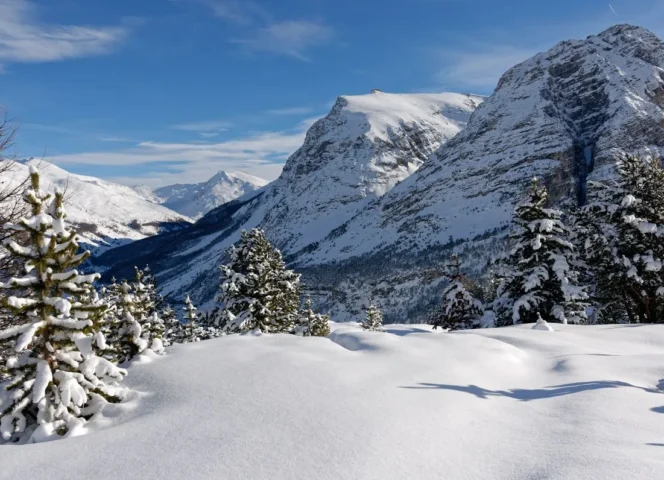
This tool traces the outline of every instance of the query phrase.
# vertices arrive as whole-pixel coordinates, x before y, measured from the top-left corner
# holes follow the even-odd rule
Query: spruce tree
[[[197,342],[206,337],[205,333],[199,323],[199,314],[197,313],[197,309],[194,305],[189,296],[187,296],[185,300],[184,312],[184,317],[187,322],[182,325],[181,334],[181,342],[186,343],[192,343]]]
[[[591,184],[589,191],[591,202],[582,209],[579,220],[580,240],[592,278],[592,298],[598,309],[599,321],[603,323],[663,323],[664,319],[664,236],[664,169],[659,159],[645,158],[628,155],[620,161],[617,168],[618,176],[615,181]]]
[[[313,312],[312,305],[310,298],[308,296],[304,305],[304,309],[299,313],[294,333],[301,336],[327,336],[330,334],[329,319],[328,315],[323,315]]]
[[[227,333],[239,333],[258,330],[264,333],[288,333],[292,331],[296,320],[300,296],[300,275],[286,268],[280,252],[268,242],[263,231],[259,229],[254,229],[249,232],[243,230],[241,241],[229,250],[230,264],[221,266],[221,292],[218,299],[221,305],[216,321],[217,325]]]
[[[19,324],[0,332],[0,343],[13,343],[13,355],[6,360],[4,368],[10,378],[4,385],[6,391],[0,402],[0,435],[6,440],[42,439],[68,434],[80,427],[108,401],[118,401],[120,392],[116,384],[126,372],[107,360],[96,355],[94,345],[104,346],[96,321],[107,307],[94,301],[92,282],[99,278],[98,274],[82,274],[76,269],[88,258],[89,252],[78,253],[77,234],[66,227],[62,191],[55,191],[55,197],[41,192],[39,175],[35,167],[30,167],[30,187],[25,191],[24,199],[31,209],[31,216],[4,225],[3,229],[26,233],[22,242],[9,238],[5,245],[11,255],[24,260],[24,273],[0,284],[0,289],[8,290],[12,295],[1,298],[0,308],[16,316]]]
[[[158,298],[154,281],[151,277],[149,267],[146,271],[135,267],[136,280],[132,282],[131,289],[133,293],[131,313],[135,321],[137,321],[141,327],[141,336],[151,350],[156,353],[163,353],[164,348],[163,339],[165,328],[164,322],[157,310],[157,304]]]
[[[463,276],[461,272],[461,262],[457,255],[453,255],[451,263],[447,266],[449,271],[446,274],[450,281],[449,285],[444,289],[442,306],[435,316],[429,318],[429,323],[435,329],[440,327],[448,330],[469,329],[479,327],[479,321],[483,314],[484,310],[481,302],[474,297],[466,288],[463,282]]]
[[[366,309],[366,315],[364,320],[361,325],[364,330],[373,331],[377,331],[381,332],[384,331],[383,326],[383,315],[379,308],[374,304],[373,300],[371,300],[369,305]]]
[[[497,302],[505,307],[499,314],[499,325],[536,322],[539,314],[547,321],[582,323],[586,322],[587,293],[577,283],[579,275],[574,262],[575,254],[573,245],[568,239],[569,231],[563,222],[561,211],[546,207],[548,196],[546,189],[533,179],[529,201],[516,206],[514,218],[515,229],[511,236],[513,247],[507,256],[501,260],[499,272],[501,276]]]

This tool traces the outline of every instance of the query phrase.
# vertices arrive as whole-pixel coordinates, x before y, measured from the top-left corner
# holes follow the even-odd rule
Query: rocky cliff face
[[[421,114],[422,106],[395,108],[397,98],[405,101],[408,96],[341,97],[329,116],[313,126],[303,147],[290,158],[282,176],[254,199],[236,207],[227,216],[214,216],[218,232],[177,247],[187,256],[182,267],[164,270],[165,290],[177,295],[189,289],[199,293],[198,301],[211,299],[214,291],[200,285],[213,283],[210,264],[216,265],[228,244],[236,239],[239,229],[262,225],[271,239],[282,248],[291,264],[301,271],[318,307],[331,313],[336,320],[357,319],[370,295],[382,305],[389,321],[417,321],[438,300],[441,280],[440,268],[453,251],[463,254],[468,269],[481,270],[490,256],[502,250],[512,211],[533,176],[543,177],[555,200],[584,203],[586,180],[612,175],[614,155],[621,151],[645,151],[658,154],[664,146],[664,44],[649,31],[624,24],[583,40],[566,41],[512,68],[503,75],[493,95],[479,106],[462,131],[463,122],[477,98],[457,96],[435,106],[427,99],[429,114]],[[443,142],[454,129],[461,132],[448,142]]]
[[[323,287],[325,291],[352,296],[353,291],[370,292],[388,305],[399,298],[391,312],[394,316],[419,314],[429,286],[435,291],[436,275],[426,271],[428,267],[435,269],[453,249],[466,253],[471,267],[480,268],[491,252],[487,245],[508,226],[514,205],[520,201],[532,176],[543,177],[555,200],[585,201],[586,179],[611,176],[616,153],[623,151],[645,151],[658,155],[664,145],[664,44],[648,30],[622,24],[586,40],[562,42],[550,50],[512,68],[502,77],[494,94],[477,109],[466,129],[445,145],[413,175],[343,226],[341,235],[329,236],[314,249],[298,256],[293,260],[321,285],[325,277],[338,279]],[[344,301],[348,308],[346,316],[352,316],[357,298]],[[333,274],[330,264],[344,273],[368,270],[367,274]],[[395,265],[384,269],[385,258],[392,260]],[[354,288],[345,286],[356,275]],[[408,293],[398,291],[409,284]]]

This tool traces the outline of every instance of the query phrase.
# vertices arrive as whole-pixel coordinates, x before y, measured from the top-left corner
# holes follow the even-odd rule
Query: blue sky
[[[376,88],[392,92],[420,92],[453,91],[489,94],[505,69],[567,38],[583,38],[616,23],[636,23],[664,36],[664,3],[660,0],[558,0],[552,3],[535,0],[203,0],[0,0],[0,105],[20,127],[14,148],[17,155],[44,157],[73,172],[99,176],[129,184],[142,183],[158,185],[204,181],[220,169],[240,169],[271,180],[278,175],[287,156],[301,144],[308,125],[327,112],[338,95],[367,93]]]

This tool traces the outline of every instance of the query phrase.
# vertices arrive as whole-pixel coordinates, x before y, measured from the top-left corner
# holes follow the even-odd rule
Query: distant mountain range
[[[194,226],[138,242],[98,261],[120,275],[134,264],[151,263],[161,282],[163,292],[178,299],[189,293],[201,305],[212,304],[218,285],[217,266],[225,260],[224,251],[239,238],[240,230],[260,226],[284,253],[289,265],[300,271],[316,306],[339,320],[357,319],[370,297],[383,307],[388,321],[420,320],[439,299],[442,267],[453,252],[460,253],[469,271],[481,272],[490,256],[502,250],[513,207],[522,199],[532,176],[542,177],[555,202],[583,204],[587,181],[613,176],[615,156],[622,152],[640,152],[658,155],[664,150],[664,43],[648,30],[630,25],[618,25],[586,39],[565,41],[505,72],[490,98],[453,94],[429,95],[399,95],[377,92],[364,96],[339,98],[329,114],[311,127],[301,148],[289,158],[281,176],[272,184],[209,212]]]
[[[193,219],[147,200],[135,192],[132,188],[93,177],[73,174],[42,160],[32,159],[14,163],[10,171],[4,173],[0,178],[0,185],[17,185],[29,178],[29,165],[35,165],[40,172],[42,188],[47,191],[59,187],[65,191],[67,220],[77,227],[78,232],[94,254],[98,255],[106,250],[170,230],[181,228],[192,223]]]
[[[141,195],[154,203],[158,203],[170,209],[195,220],[200,218],[211,210],[223,204],[257,190],[268,184],[267,180],[239,171],[220,171],[206,182],[195,184],[178,184],[152,189],[146,186],[140,185],[133,188]]]

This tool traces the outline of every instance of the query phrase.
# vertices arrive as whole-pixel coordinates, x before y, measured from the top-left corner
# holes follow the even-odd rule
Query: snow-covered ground
[[[131,367],[126,383],[140,392],[128,404],[107,408],[105,418],[96,420],[89,435],[36,445],[0,447],[0,477],[10,479],[216,479],[287,480],[430,479],[656,479],[664,477],[664,326],[554,326],[554,332],[534,330],[530,326],[455,333],[431,332],[428,326],[389,326],[387,333],[363,332],[355,326],[337,324],[330,338],[303,338],[286,335],[235,335],[174,348],[164,357]]]

